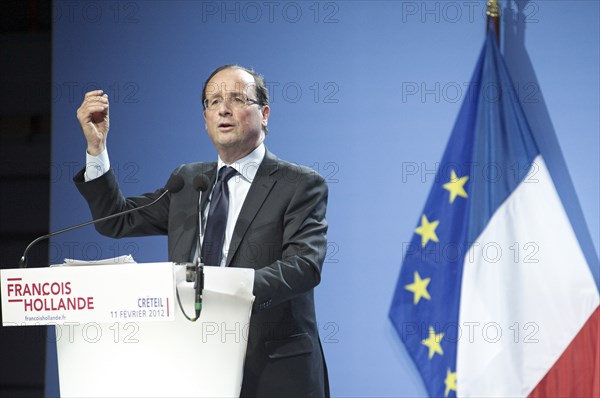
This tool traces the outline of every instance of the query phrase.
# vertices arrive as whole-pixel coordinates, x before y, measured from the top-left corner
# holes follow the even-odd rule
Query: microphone
[[[193,180],[193,188],[197,191],[199,191],[204,192],[208,187],[210,183],[209,179],[206,175],[202,174],[198,174],[200,175],[195,176]]]
[[[202,260],[198,258],[196,266],[196,278],[194,287],[195,289],[195,303],[194,307],[196,316],[195,321],[199,318],[201,312],[202,306],[204,283],[204,273]],[[207,176],[203,174],[199,174],[193,178],[193,186],[195,190],[200,191],[202,195],[209,186],[210,182]],[[199,209],[200,215],[200,227],[202,236],[204,233],[204,216],[201,208]],[[201,253],[200,244],[200,236],[198,236],[198,253]]]
[[[26,248],[19,262],[19,268],[27,268],[27,253],[35,244],[42,240],[73,230],[86,226],[114,218],[152,206],[165,196],[168,193],[175,193],[180,191],[184,185],[183,177],[177,174],[175,174],[168,180],[164,188],[164,192],[157,198],[153,201],[149,203],[139,207],[127,210],[93,220],[53,232],[39,237],[32,241]]]
[[[210,184],[210,181],[207,176],[203,174],[198,174],[200,175],[195,176],[193,180],[193,186],[196,191],[200,191],[202,195],[208,188]],[[204,218],[204,214],[201,208],[199,209],[200,215],[200,223],[201,235],[204,235],[204,229],[205,225]],[[198,248],[200,248],[200,243],[198,240]]]
[[[186,282],[194,282],[194,301],[195,317],[189,317],[183,308],[177,286],[176,287],[176,296],[179,307],[182,313],[187,320],[194,322],[199,319],[202,308],[202,297],[204,286],[204,276],[203,265],[199,256],[194,263],[186,263]],[[203,174],[199,174],[193,178],[192,184],[193,188],[201,194],[205,192],[209,186],[210,182],[207,176]],[[200,208],[200,225],[203,233],[204,224],[202,212]],[[200,235],[197,236],[197,252],[200,253]]]

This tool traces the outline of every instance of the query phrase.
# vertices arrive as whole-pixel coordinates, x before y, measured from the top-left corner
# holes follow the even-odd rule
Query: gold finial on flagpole
[[[497,0],[489,0],[487,3],[487,7],[486,14],[490,17],[495,18],[499,17],[500,9],[499,11],[499,6]]]
[[[493,22],[495,28],[497,41],[500,43],[500,23],[499,25],[500,8],[497,0],[488,0],[487,3],[486,16],[487,14],[487,29],[489,29],[490,23]]]

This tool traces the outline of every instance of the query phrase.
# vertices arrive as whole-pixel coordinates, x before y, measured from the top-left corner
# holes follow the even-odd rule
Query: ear
[[[265,127],[267,126],[269,117],[270,115],[270,108],[268,105],[264,105],[262,109],[262,126]]]
[[[203,115],[205,123],[205,130],[208,131],[207,122],[206,124],[207,116],[207,112],[205,109],[203,112]]]

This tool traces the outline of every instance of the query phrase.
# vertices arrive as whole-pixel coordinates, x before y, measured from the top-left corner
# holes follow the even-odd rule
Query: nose
[[[220,116],[226,115],[230,115],[231,113],[231,105],[230,101],[225,100],[221,102],[218,109],[218,112]]]

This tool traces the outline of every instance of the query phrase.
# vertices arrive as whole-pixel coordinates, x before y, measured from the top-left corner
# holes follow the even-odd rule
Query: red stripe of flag
[[[561,356],[531,393],[529,398],[560,397],[600,397],[600,305],[590,317],[574,339]]]

